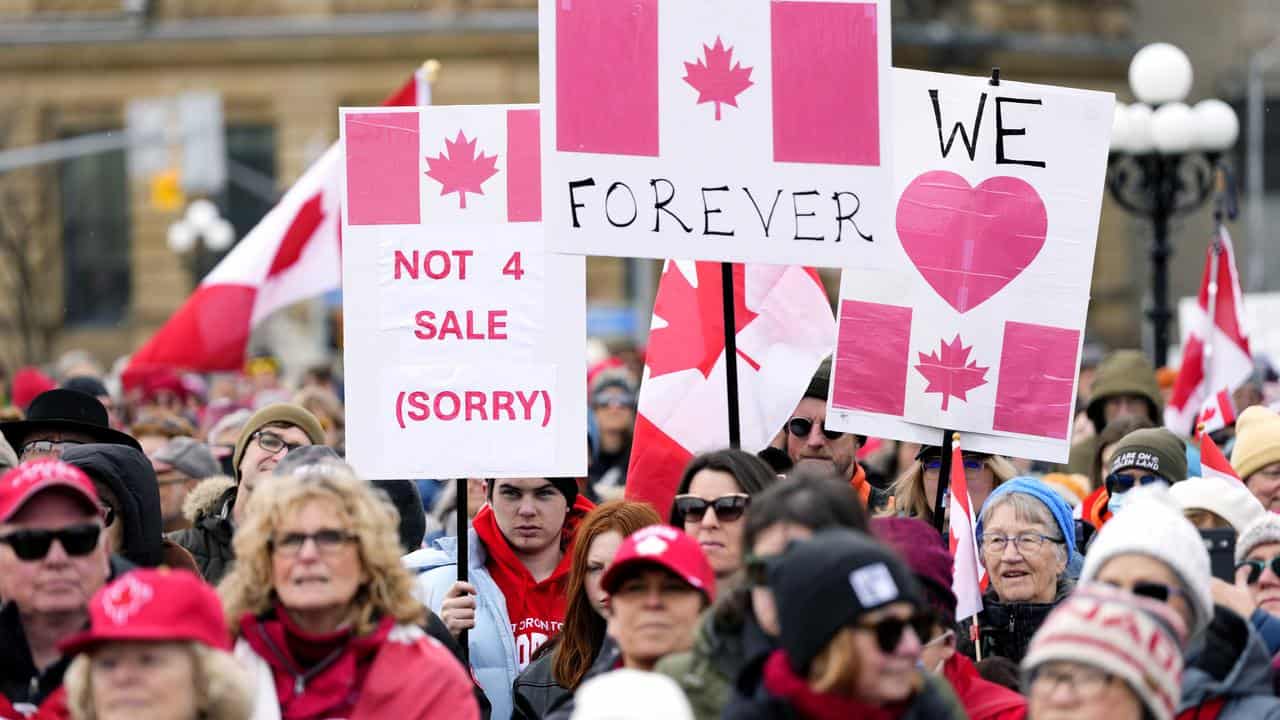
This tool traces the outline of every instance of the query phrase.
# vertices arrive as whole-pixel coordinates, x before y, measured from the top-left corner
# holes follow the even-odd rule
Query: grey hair
[[[1007,505],[1012,508],[1016,519],[1021,522],[1038,524],[1046,528],[1045,534],[1055,540],[1054,546],[1062,563],[1069,561],[1069,554],[1062,531],[1048,507],[1041,501],[1029,493],[1015,491],[1006,493],[985,504],[979,515],[979,522],[985,527],[989,517],[996,509]],[[979,544],[982,538],[978,538]]]

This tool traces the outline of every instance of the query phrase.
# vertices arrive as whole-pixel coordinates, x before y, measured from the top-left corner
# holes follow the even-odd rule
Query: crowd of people
[[[325,368],[309,371],[292,391],[270,358],[254,359],[242,373],[205,377],[162,372],[112,379],[77,355],[50,377],[31,367],[13,374],[0,432],[0,720],[23,718],[306,719],[875,718],[1280,719],[1280,416],[1266,405],[1271,386],[1265,368],[1237,393],[1239,420],[1214,434],[1241,480],[1202,471],[1196,443],[1159,425],[1164,397],[1160,376],[1139,353],[1120,350],[1082,371],[1080,411],[1068,464],[1059,467],[967,450],[958,456],[970,493],[981,578],[957,578],[940,449],[834,431],[825,426],[830,365],[824,362],[769,447],[702,452],[686,465],[666,508],[625,498],[639,381],[623,364],[592,374],[589,473],[581,477],[368,480],[344,460],[342,382]],[[969,580],[982,588],[981,610],[960,618],[957,590]]]

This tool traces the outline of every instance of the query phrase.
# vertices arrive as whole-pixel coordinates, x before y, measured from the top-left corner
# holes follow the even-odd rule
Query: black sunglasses
[[[878,646],[883,653],[888,654],[893,653],[897,648],[907,627],[911,627],[922,643],[930,636],[935,620],[929,613],[916,612],[911,617],[904,619],[893,617],[887,618],[873,624],[857,624],[856,628],[874,633]]]
[[[1132,489],[1135,485],[1144,486],[1152,484],[1156,482],[1167,482],[1164,478],[1156,475],[1143,475],[1137,478],[1117,473],[1113,473],[1106,477],[1105,482],[1108,494],[1124,493]]]
[[[724,522],[732,522],[741,518],[749,505],[750,496],[746,494],[732,494],[719,497],[710,502],[694,495],[677,495],[674,502],[676,512],[683,522],[701,522],[708,508],[714,509],[717,520]]]
[[[68,555],[78,557],[86,555],[93,551],[98,545],[102,527],[95,523],[87,523],[54,530],[42,529],[31,529],[19,530],[0,537],[0,544],[5,544],[10,546],[19,559],[29,562],[42,559],[47,556],[53,541],[57,540]]]
[[[1180,588],[1152,581],[1136,581],[1132,586],[1128,587],[1115,583],[1105,583],[1129,592],[1133,595],[1143,597],[1163,603],[1167,603],[1174,596],[1185,596],[1186,592]]]
[[[814,425],[814,421],[803,417],[793,417],[787,424],[788,432],[792,435],[804,438],[808,437]],[[824,421],[822,428],[823,435],[829,440],[835,440],[843,436],[845,432],[826,429]]]
[[[1269,560],[1254,559],[1242,561],[1235,566],[1236,571],[1246,567],[1250,568],[1246,583],[1251,585],[1257,583],[1260,579],[1263,572],[1269,566],[1273,573],[1280,577],[1280,555],[1276,555]]]

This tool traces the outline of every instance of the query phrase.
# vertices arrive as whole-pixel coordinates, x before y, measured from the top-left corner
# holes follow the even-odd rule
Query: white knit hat
[[[1169,720],[1173,718],[1181,693],[1182,651],[1185,629],[1181,618],[1165,604],[1102,585],[1090,584],[1080,586],[1054,609],[1034,636],[1022,664],[1024,681],[1029,681],[1037,667],[1047,662],[1066,661],[1093,667],[1116,676],[1125,681],[1156,720]]]
[[[1166,489],[1157,485],[1131,489],[1132,497],[1126,502],[1125,509],[1106,522],[1089,547],[1079,582],[1093,581],[1104,565],[1115,556],[1133,554],[1146,555],[1162,562],[1174,571],[1186,591],[1194,618],[1189,630],[1192,639],[1197,639],[1208,626],[1213,616],[1213,600],[1211,592],[1211,567],[1207,550],[1198,530],[1182,515],[1181,508]]]
[[[1212,512],[1226,520],[1238,534],[1267,512],[1258,500],[1243,483],[1218,477],[1191,477],[1185,481],[1172,485],[1170,492],[1184,510],[1204,510]]]
[[[1271,543],[1280,543],[1280,515],[1267,512],[1261,516],[1239,533],[1235,547],[1235,560],[1237,564],[1243,561],[1253,549],[1260,545]]]
[[[683,692],[677,684],[665,675],[630,669],[617,669],[591,679],[581,685],[575,693],[575,704],[571,720],[647,720],[661,717],[665,720],[694,720],[694,715]]]

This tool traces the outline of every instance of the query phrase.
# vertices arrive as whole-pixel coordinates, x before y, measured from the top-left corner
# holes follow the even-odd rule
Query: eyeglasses
[[[1167,604],[1171,598],[1179,596],[1185,597],[1187,593],[1181,588],[1151,581],[1137,581],[1128,586],[1116,582],[1100,581],[1108,585],[1127,591],[1136,596],[1143,597]]]
[[[996,534],[984,534],[981,541],[983,552],[989,555],[1001,555],[1011,541],[1018,552],[1023,555],[1033,554],[1039,551],[1046,542],[1062,544],[1064,540],[1037,533],[1023,533],[1015,536],[1008,536]]]
[[[68,445],[79,445],[86,444],[80,441],[68,440],[40,440],[33,441],[22,446],[19,455],[23,458],[33,455],[44,455],[55,454],[60,455],[62,447]]]
[[[317,550],[323,554],[332,554],[345,545],[356,540],[356,536],[352,533],[343,530],[333,529],[322,529],[312,533],[287,533],[271,541],[270,550],[286,556],[296,555],[309,540],[313,541]]]
[[[57,540],[67,555],[75,557],[85,556],[94,550],[98,545],[102,527],[95,523],[85,523],[55,530],[43,529],[26,529],[13,532],[0,537],[0,543],[10,546],[18,558],[27,562],[39,560],[46,557],[54,540]]]
[[[1236,564],[1235,569],[1238,572],[1241,568],[1248,567],[1249,573],[1246,580],[1246,584],[1252,585],[1259,581],[1263,572],[1269,566],[1273,573],[1280,577],[1280,554],[1268,560],[1256,559],[1246,560]]]
[[[275,454],[287,448],[287,453],[305,445],[298,443],[288,443],[280,436],[274,433],[263,431],[254,432],[254,436],[260,448],[271,454]]]
[[[1109,495],[1110,494],[1124,493],[1132,489],[1135,485],[1142,486],[1146,486],[1158,482],[1168,483],[1163,477],[1152,475],[1143,475],[1135,479],[1130,476],[1117,473],[1112,473],[1106,477],[1105,484]]]
[[[979,470],[985,465],[985,458],[973,456],[963,456],[963,464],[965,469],[973,471]],[[940,470],[941,466],[941,458],[935,458],[923,462],[924,468],[930,470]]]
[[[878,646],[882,652],[888,654],[894,652],[900,644],[903,634],[908,627],[913,629],[918,639],[922,639],[928,637],[934,625],[934,619],[930,614],[917,612],[910,617],[905,619],[894,617],[887,618],[872,624],[858,624],[853,626],[857,629],[874,633]]]
[[[1043,698],[1051,697],[1059,686],[1066,684],[1078,702],[1087,702],[1097,697],[1114,679],[1113,675],[1093,668],[1080,666],[1052,666],[1046,665],[1037,669],[1032,678],[1029,694]]]
[[[732,522],[741,518],[745,512],[750,502],[750,496],[746,494],[732,494],[719,497],[711,501],[692,495],[679,495],[675,497],[674,503],[676,512],[684,523],[694,523],[701,522],[708,508],[714,509],[717,520],[724,522]]]
[[[787,426],[788,432],[792,435],[802,438],[807,438],[810,434],[815,424],[813,420],[803,417],[794,417],[788,421]],[[829,440],[836,440],[843,436],[845,432],[826,429],[824,421],[822,428],[822,433]]]

